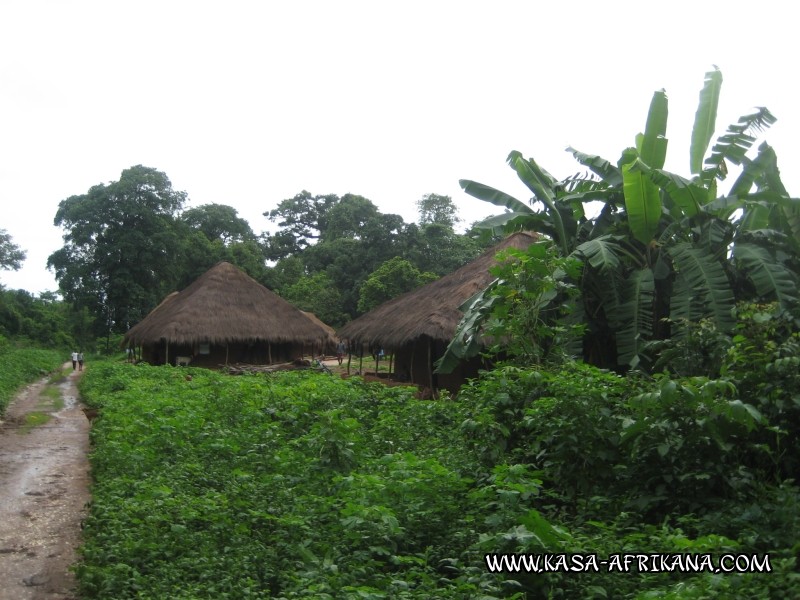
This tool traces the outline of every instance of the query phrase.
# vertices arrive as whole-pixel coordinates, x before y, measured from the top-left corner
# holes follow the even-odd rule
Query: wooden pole
[[[430,337],[428,341],[427,356],[427,365],[429,376],[429,382],[431,391],[431,395],[432,399],[436,398],[433,381],[433,376],[432,353],[432,340]]]
[[[363,353],[364,347],[362,341],[360,349],[359,364],[359,374],[363,376]]]
[[[416,341],[412,341],[411,346],[411,355],[410,360],[409,377],[410,381],[413,385],[414,381],[414,365],[415,351]]]
[[[392,376],[393,360],[394,358],[393,353],[389,355],[389,362],[387,378],[392,380]]]
[[[268,364],[272,364],[272,363],[271,342],[268,342]]]
[[[225,363],[226,367],[228,365],[229,353],[229,344],[226,343],[226,350]]]

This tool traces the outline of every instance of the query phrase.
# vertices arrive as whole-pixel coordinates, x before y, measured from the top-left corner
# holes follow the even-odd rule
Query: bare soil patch
[[[51,383],[48,377],[25,388],[9,406],[0,425],[0,583],[0,600],[74,600],[75,578],[68,568],[76,561],[76,551],[81,541],[81,523],[86,513],[89,496],[88,430],[89,423],[80,406],[76,385],[80,372],[72,370],[71,363],[66,363],[70,371],[63,380]],[[51,390],[57,387],[58,395]]]

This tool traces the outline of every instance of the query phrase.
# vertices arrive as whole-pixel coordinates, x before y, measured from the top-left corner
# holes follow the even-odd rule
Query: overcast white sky
[[[415,201],[428,193],[451,195],[467,223],[500,211],[461,192],[459,178],[473,179],[527,199],[529,195],[504,161],[510,150],[519,150],[560,178],[582,170],[564,150],[568,145],[615,161],[643,127],[652,92],[664,87],[670,99],[668,168],[687,176],[689,137],[704,73],[718,64],[724,75],[717,134],[756,106],[766,105],[779,120],[762,138],[776,148],[785,184],[793,195],[800,194],[797,141],[799,134],[796,22],[792,2],[654,2],[416,1],[139,1],[0,0],[0,224],[29,255],[20,272],[0,271],[0,284],[37,293],[58,288],[46,265],[48,255],[62,246],[62,231],[52,224],[59,201],[118,178],[123,170],[138,163],[166,172],[177,190],[187,191],[192,206],[215,202],[234,206],[257,233],[275,227],[261,214],[304,189],[314,194],[361,194],[385,212],[401,214],[406,221],[416,220]]]

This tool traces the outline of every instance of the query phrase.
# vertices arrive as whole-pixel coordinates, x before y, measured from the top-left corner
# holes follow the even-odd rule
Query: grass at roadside
[[[8,404],[18,390],[23,386],[59,369],[65,360],[62,352],[48,349],[24,348],[17,347],[7,342],[0,341],[0,363],[2,367],[0,371],[0,417],[4,413]]]

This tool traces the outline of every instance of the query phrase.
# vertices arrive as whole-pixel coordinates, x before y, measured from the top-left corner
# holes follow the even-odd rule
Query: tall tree
[[[64,228],[64,246],[48,257],[48,267],[53,269],[64,297],[78,308],[87,307],[99,320],[96,333],[122,332],[139,320],[168,292],[174,290],[182,265],[182,247],[181,232],[177,224],[177,215],[185,203],[186,193],[174,190],[165,173],[139,165],[122,171],[119,181],[94,186],[86,194],[73,196],[60,202],[54,221],[55,225]]]
[[[425,195],[416,203],[419,213],[419,223],[423,225],[435,223],[446,226],[452,229],[462,220],[458,216],[458,210],[450,197],[431,193]]]
[[[334,283],[325,272],[319,272],[312,275],[304,275],[283,290],[281,294],[286,300],[302,310],[311,312],[326,324],[336,327],[344,324],[348,318],[343,309],[342,297]]]
[[[0,229],[0,269],[7,270],[19,270],[23,261],[25,260],[26,255],[25,251],[21,250],[18,245],[13,242],[12,238],[5,229]]]
[[[327,217],[329,210],[339,202],[339,198],[335,194],[312,196],[308,191],[304,190],[292,198],[281,201],[277,208],[263,214],[282,228],[277,234],[269,234],[265,235],[268,252],[268,257],[273,260],[277,260],[301,251],[313,242],[321,237],[327,226]]]
[[[399,257],[395,257],[380,265],[376,270],[372,272],[360,288],[360,294],[357,308],[361,312],[366,312],[387,301],[399,295],[414,289],[438,278],[435,274],[428,272],[421,272],[408,261]]]
[[[241,242],[255,239],[255,235],[247,221],[238,216],[237,210],[230,206],[213,203],[188,209],[182,213],[181,219],[193,229],[201,232],[212,242],[218,240],[224,245],[229,245],[235,242]]]

